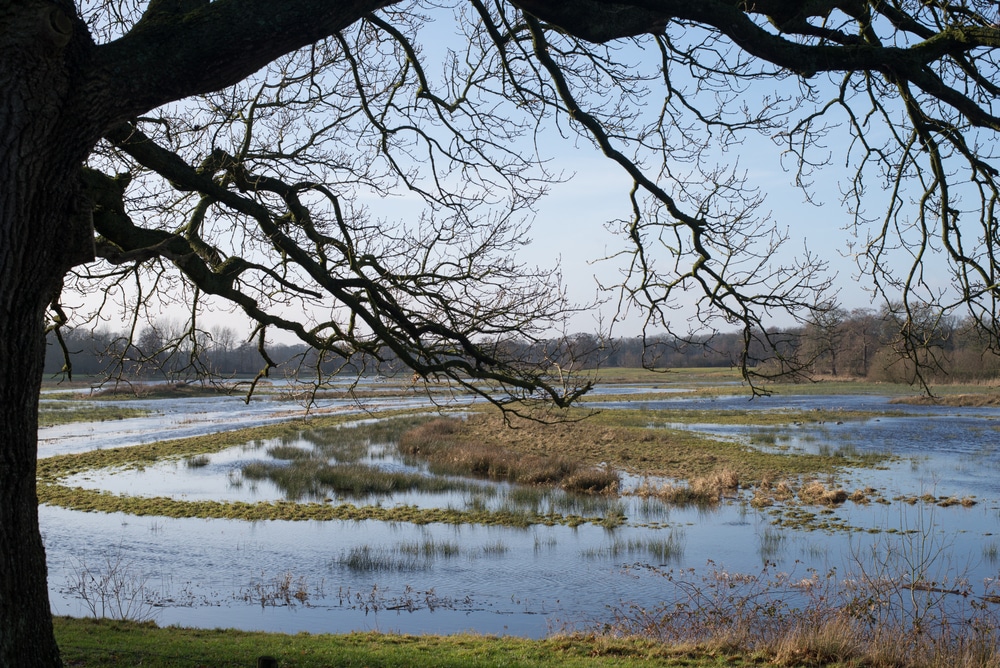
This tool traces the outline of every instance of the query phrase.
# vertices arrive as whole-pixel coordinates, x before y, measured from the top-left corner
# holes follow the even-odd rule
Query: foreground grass
[[[693,668],[758,665],[755,661],[735,653],[696,651],[641,639],[616,639],[599,636],[559,636],[541,640],[473,635],[423,636],[359,633],[339,635],[281,634],[224,630],[198,630],[114,621],[59,617],[54,619],[57,638],[65,665],[80,668],[141,666],[150,668],[185,667],[244,668],[256,665],[257,656],[274,656],[282,668],[322,668],[338,666],[632,666],[685,666]]]

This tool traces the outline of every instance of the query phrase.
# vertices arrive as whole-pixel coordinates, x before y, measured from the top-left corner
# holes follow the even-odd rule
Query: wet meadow
[[[683,641],[724,633],[764,639],[784,622],[807,613],[830,615],[814,625],[842,623],[845,610],[870,628],[994,629],[1000,571],[1000,408],[896,401],[908,390],[892,386],[778,386],[775,395],[753,399],[728,376],[677,375],[620,378],[571,411],[508,419],[469,398],[372,380],[320,396],[306,417],[293,391],[277,386],[248,403],[225,394],[94,397],[57,388],[42,396],[45,414],[77,412],[79,419],[51,421],[40,430],[40,516],[49,559],[51,598],[54,614],[154,620],[160,624],[295,632],[398,631],[408,633],[474,632],[539,638],[561,631],[591,631]]]

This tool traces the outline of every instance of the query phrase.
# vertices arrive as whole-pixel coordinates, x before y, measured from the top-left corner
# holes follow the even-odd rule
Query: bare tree
[[[704,148],[737,141],[749,131],[762,131],[784,145],[795,181],[811,200],[820,168],[838,160],[854,169],[854,177],[842,186],[850,252],[877,297],[886,304],[901,303],[904,330],[933,310],[943,317],[957,310],[968,313],[996,353],[1000,348],[996,212],[998,189],[994,133],[1000,128],[995,109],[998,94],[996,49],[1000,44],[1000,18],[996,4],[988,1],[875,2],[840,0],[726,2],[721,0],[693,3],[670,0],[568,3],[528,0],[517,4],[560,29],[547,32],[546,56],[581,52],[577,38],[602,41],[645,34],[647,59],[659,63],[662,86],[655,97],[660,115],[640,132],[615,126],[610,118],[584,108],[593,102],[569,86],[557,90],[566,107],[608,155],[635,176],[635,210],[624,231],[634,242],[632,270],[625,281],[626,299],[664,327],[671,328],[671,298],[692,288],[701,292],[698,321],[719,317],[741,326],[747,341],[771,338],[756,317],[782,307],[800,308],[805,315],[816,309],[815,295],[825,287],[815,273],[825,257],[805,255],[799,263],[783,266],[768,262],[781,229],[766,225],[755,192],[736,170],[716,169]],[[662,154],[655,171],[639,171],[639,155],[649,160],[649,149]],[[924,354],[912,346],[899,349],[917,363]],[[673,171],[685,156],[695,163],[687,172]]]
[[[48,613],[44,553],[38,531],[35,486],[37,414],[47,311],[52,327],[68,321],[72,290],[104,291],[111,305],[125,306],[137,335],[152,293],[185,302],[190,318],[173,339],[176,351],[198,349],[204,304],[230,303],[261,325],[256,337],[266,358],[267,331],[280,329],[319,349],[318,359],[376,357],[387,347],[420,374],[442,374],[463,385],[490,380],[495,401],[541,396],[564,405],[586,390],[588,383],[561,385],[543,365],[517,358],[512,339],[536,339],[571,310],[551,273],[519,266],[515,254],[533,205],[549,178],[542,157],[520,143],[558,132],[594,146],[632,178],[631,213],[615,229],[624,236],[621,309],[642,309],[650,326],[685,336],[718,323],[741,328],[746,358],[754,346],[780,343],[764,321],[772,311],[808,313],[827,301],[822,256],[783,261],[775,252],[785,237],[745,172],[713,151],[756,131],[783,141],[807,196],[816,169],[837,158],[857,170],[845,193],[860,266],[886,301],[899,302],[903,331],[964,307],[998,348],[995,154],[998,28],[994,2],[823,0],[620,0],[456,0],[451,4],[380,0],[152,0],[6,0],[0,3],[0,421],[5,437],[0,471],[0,665],[49,666],[60,663]],[[421,33],[443,11],[459,38],[436,73]],[[370,216],[363,199],[404,191],[421,204],[403,221]],[[695,320],[677,325],[672,307],[693,291]]]

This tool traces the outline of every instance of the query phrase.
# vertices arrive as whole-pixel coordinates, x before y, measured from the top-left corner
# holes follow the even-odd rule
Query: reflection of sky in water
[[[118,406],[151,410],[154,414],[142,417],[100,422],[74,423],[39,429],[39,457],[86,451],[97,448],[119,447],[153,442],[160,440],[193,437],[226,430],[258,426],[306,414],[296,402],[275,400],[270,398],[255,398],[249,405],[237,396],[155,400],[151,399],[117,400],[113,402],[88,402],[100,406]],[[394,397],[389,404],[381,400],[321,400],[311,409],[313,413],[336,412],[360,413],[367,410],[395,409],[430,405],[426,396]]]
[[[49,557],[51,594],[55,614],[84,614],[79,601],[65,594],[66,581],[81,560],[93,565],[118,548],[166,602],[156,618],[161,623],[315,632],[369,629],[432,632],[472,631],[541,636],[566,623],[602,620],[610,607],[626,600],[654,606],[667,594],[662,579],[628,566],[638,563],[662,563],[654,546],[673,539],[675,548],[665,565],[704,571],[709,560],[731,572],[757,573],[765,561],[806,575],[806,568],[849,570],[852,559],[872,545],[907,540],[884,532],[891,529],[920,530],[943,548],[935,570],[967,573],[973,585],[1000,574],[1000,489],[996,474],[1000,464],[1000,410],[897,406],[880,397],[811,396],[653,401],[632,405],[661,409],[673,407],[756,410],[866,410],[904,412],[909,416],[776,427],[687,426],[722,436],[805,453],[848,447],[857,452],[890,452],[901,458],[881,470],[850,471],[837,479],[848,490],[874,486],[886,498],[921,494],[975,496],[979,503],[970,508],[898,503],[858,505],[848,501],[831,514],[852,527],[883,529],[881,534],[810,531],[774,528],[770,509],[756,510],[735,502],[710,510],[666,508],[656,502],[623,498],[630,525],[611,531],[593,525],[525,528],[394,524],[374,522],[257,522],[139,517],[81,513],[43,506],[40,514]],[[211,398],[147,402],[161,416],[46,430],[41,455],[105,445],[144,442],[165,436],[216,430],[220,424],[236,427],[273,420],[290,405],[262,400],[240,410],[239,400]],[[246,462],[268,459],[265,448],[236,448],[210,455],[207,467],[190,468],[182,461],[156,463],[143,471],[91,472],[73,477],[72,483],[131,495],[168,495],[183,499],[276,500],[281,494],[269,481],[235,483],[234,473]],[[397,558],[400,545],[429,540],[457,544],[458,555],[437,557],[400,571],[355,572],[343,565],[344,557],[363,545],[388,558]],[[246,601],[249,592],[288,575],[309,588],[311,605],[273,608]],[[406,493],[364,502],[463,508],[471,496],[468,491],[445,494]],[[491,507],[503,503],[508,486],[482,483],[495,492],[485,498]],[[370,461],[381,466],[400,467],[395,458],[380,456]],[[382,607],[377,613],[358,602],[357,595]],[[663,528],[637,526],[647,521]]]

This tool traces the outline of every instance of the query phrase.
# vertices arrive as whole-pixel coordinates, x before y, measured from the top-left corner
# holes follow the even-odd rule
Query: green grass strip
[[[323,521],[340,520],[358,521],[373,520],[389,522],[466,524],[525,527],[537,524],[578,526],[586,523],[601,524],[607,521],[603,518],[570,515],[478,510],[463,510],[407,506],[385,507],[368,505],[305,503],[287,501],[250,503],[244,502],[186,501],[163,497],[122,496],[103,491],[68,487],[58,484],[40,483],[38,489],[39,502],[85,512],[126,513],[138,516],[191,517],[253,521],[270,520],[304,521],[309,520]]]
[[[101,620],[58,617],[53,621],[65,665],[84,668],[139,666],[146,668],[247,668],[257,665],[258,656],[273,656],[282,668],[323,668],[345,666],[394,667],[470,667],[501,666],[620,667],[679,666],[706,668],[758,665],[755,661],[731,653],[713,653],[669,646],[643,639],[618,639],[599,636],[558,636],[541,640],[473,635],[433,636],[394,635],[370,632],[339,635],[284,634],[222,630],[200,630]]]

